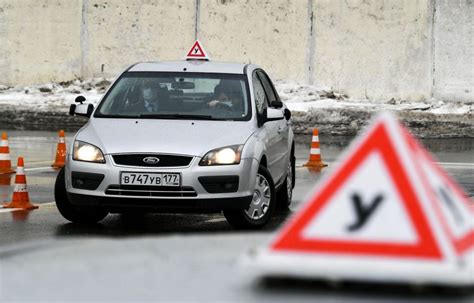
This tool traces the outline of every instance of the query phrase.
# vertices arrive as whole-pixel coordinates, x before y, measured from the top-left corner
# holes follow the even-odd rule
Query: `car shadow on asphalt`
[[[119,237],[130,237],[148,235],[175,234],[200,234],[229,233],[256,232],[253,230],[241,230],[235,229],[227,223],[223,215],[219,214],[131,214],[127,215],[119,214],[108,215],[103,221],[96,224],[90,225],[83,225],[71,223],[63,224],[57,226],[55,235],[59,237],[92,236]],[[268,224],[261,229],[255,230],[259,232],[271,232],[279,228],[292,212],[290,211],[280,211],[273,216]]]

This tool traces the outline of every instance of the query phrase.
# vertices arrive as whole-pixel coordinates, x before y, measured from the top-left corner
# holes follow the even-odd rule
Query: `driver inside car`
[[[143,94],[144,108],[146,112],[157,112],[159,106],[158,102],[159,96],[159,87],[152,85],[152,83],[145,83],[143,90]]]
[[[150,81],[148,81],[143,84],[141,93],[141,97],[142,102],[133,103],[129,109],[130,112],[143,113],[157,112],[160,108],[159,101],[159,92],[160,88],[157,84]]]

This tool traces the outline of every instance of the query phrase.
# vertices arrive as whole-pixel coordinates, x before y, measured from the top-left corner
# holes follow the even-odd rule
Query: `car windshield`
[[[233,120],[249,120],[250,115],[247,84],[244,75],[226,74],[182,73],[160,72],[127,72],[120,77],[101,102],[94,116],[99,117],[128,118],[171,119]]]

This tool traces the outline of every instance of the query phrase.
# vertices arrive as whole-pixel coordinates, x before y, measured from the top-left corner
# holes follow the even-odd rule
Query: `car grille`
[[[133,166],[144,167],[184,167],[189,166],[193,157],[191,156],[171,155],[149,154],[115,154],[117,155],[112,155],[114,162],[119,165]],[[155,157],[160,160],[156,163],[145,163],[143,160],[148,157]]]
[[[127,196],[160,197],[196,197],[197,193],[193,187],[186,186],[182,187],[158,186],[127,185],[110,185],[105,192],[106,195],[120,195]]]

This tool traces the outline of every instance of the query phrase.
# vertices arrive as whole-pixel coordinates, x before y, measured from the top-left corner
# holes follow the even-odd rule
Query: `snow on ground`
[[[411,102],[403,100],[372,101],[365,99],[354,99],[347,96],[333,92],[329,87],[318,85],[308,85],[276,80],[275,86],[282,100],[291,111],[304,112],[322,109],[344,109],[351,108],[359,110],[372,111],[388,110],[395,111],[423,111],[434,114],[465,114],[474,112],[474,106],[465,103],[447,102],[433,99],[420,102]],[[66,108],[73,103],[76,96],[81,95],[85,96],[88,101],[96,105],[113,79],[102,79],[98,78],[84,81],[77,80],[64,83],[51,83],[42,85],[22,86],[10,88],[4,86],[0,88],[0,106],[5,105],[19,107],[26,109],[42,111],[57,108]]]
[[[40,85],[22,86],[11,87],[0,86],[0,107],[6,106],[19,108],[34,111],[64,110],[69,108],[70,104],[74,103],[74,99],[79,95],[83,95],[87,100],[95,105],[97,104],[107,88],[111,84],[111,79],[91,79],[86,81],[76,80],[63,83],[52,83]]]
[[[423,102],[412,102],[404,100],[397,100],[393,99],[385,101],[373,101],[365,99],[354,99],[347,96],[333,92],[329,87],[314,85],[307,85],[294,83],[290,82],[276,81],[275,86],[282,100],[291,111],[308,112],[314,110],[331,108],[329,109],[344,109],[351,108],[359,110],[365,110],[370,112],[383,110],[396,111],[424,111],[434,114],[461,114],[474,113],[474,107],[465,103],[449,102],[445,102],[434,99],[427,100]]]
[[[458,137],[463,136],[474,137],[474,108],[473,104],[443,101],[434,99],[415,102],[404,100],[378,100],[356,99],[346,95],[335,92],[330,88],[322,85],[308,85],[285,81],[276,81],[275,86],[282,100],[293,113],[293,129],[299,133],[307,133],[313,127],[319,127],[323,133],[337,135],[354,135],[367,124],[373,114],[380,111],[391,111],[396,113],[417,135],[433,137]],[[37,129],[49,125],[56,127],[62,123],[67,126],[72,120],[63,115],[79,94],[86,97],[87,101],[97,105],[112,80],[97,78],[86,80],[77,80],[60,83],[52,83],[40,85],[9,87],[0,85],[0,119],[0,126],[29,128],[33,126]],[[28,121],[32,126],[24,125]],[[41,111],[45,115],[38,115]],[[36,118],[32,122],[31,117]]]

